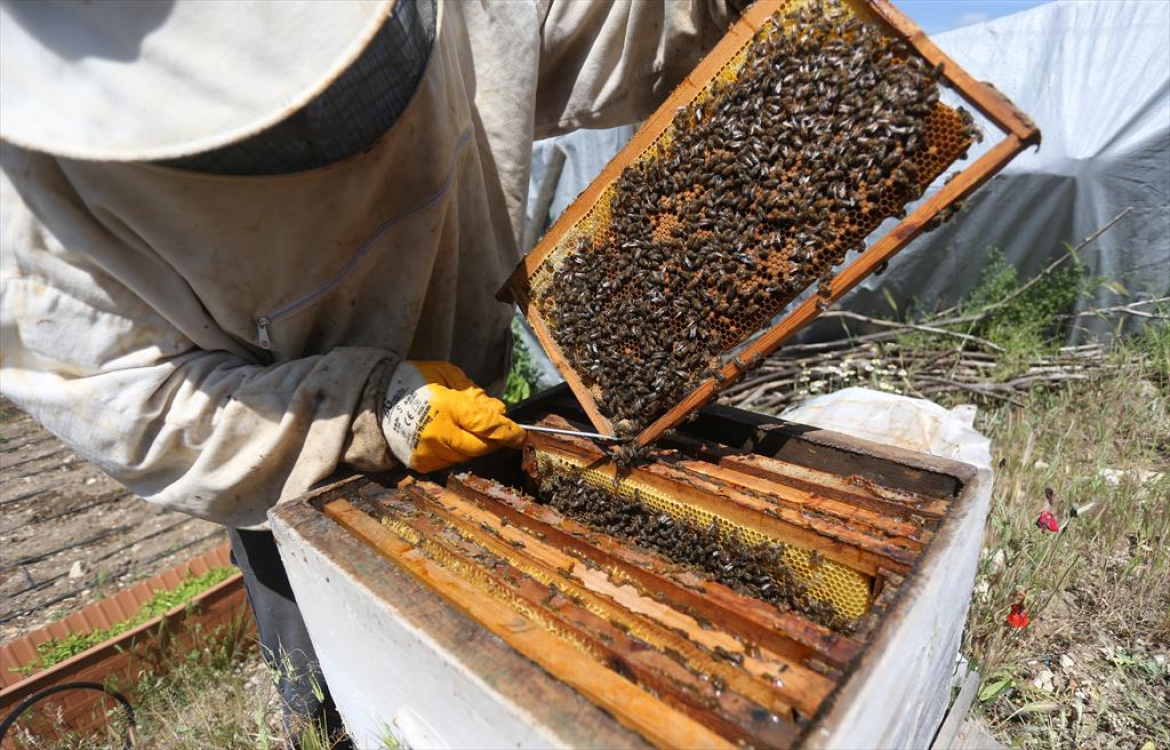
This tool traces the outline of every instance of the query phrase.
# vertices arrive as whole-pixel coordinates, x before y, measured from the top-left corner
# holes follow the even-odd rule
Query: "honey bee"
[[[610,421],[624,421],[634,435],[707,378],[723,379],[708,362],[722,357],[765,324],[803,290],[825,277],[865,235],[922,189],[920,160],[938,149],[928,142],[926,120],[938,102],[938,71],[876,27],[847,12],[839,0],[818,0],[764,24],[747,46],[742,67],[731,81],[715,81],[673,114],[669,139],[626,166],[611,186],[606,225],[594,233],[576,233],[552,273],[552,282],[534,296],[568,363],[599,393],[598,408]],[[974,118],[961,111],[961,128],[968,138],[978,137]]]

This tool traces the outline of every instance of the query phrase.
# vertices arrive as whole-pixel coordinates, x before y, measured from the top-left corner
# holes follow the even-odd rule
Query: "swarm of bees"
[[[562,513],[606,533],[662,555],[673,561],[702,571],[717,581],[746,595],[766,601],[785,611],[797,611],[824,625],[843,632],[850,632],[855,623],[841,616],[831,605],[809,596],[807,588],[782,561],[785,545],[778,543],[750,544],[714,523],[706,527],[700,527],[651,507],[636,492],[630,497],[592,485],[580,473],[548,469],[537,474],[539,499]]]
[[[764,25],[746,49],[742,64],[731,80],[716,79],[693,103],[678,110],[667,138],[623,170],[608,202],[609,230],[597,235],[581,234],[536,302],[550,322],[553,336],[576,372],[599,393],[598,405],[620,436],[638,432],[721,366],[721,358],[763,326],[808,286],[825,281],[849,250],[864,248],[864,238],[885,218],[901,214],[906,203],[918,197],[933,175],[923,165],[946,164],[978,134],[968,113],[939,107],[938,73],[901,43],[842,9],[838,0],[823,0]],[[966,141],[942,144],[930,139],[932,118],[940,118]]]

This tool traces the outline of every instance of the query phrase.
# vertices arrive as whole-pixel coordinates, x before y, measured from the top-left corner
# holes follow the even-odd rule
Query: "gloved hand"
[[[391,451],[397,459],[410,468],[423,473],[434,471],[493,451],[502,446],[521,447],[526,433],[504,415],[506,405],[473,384],[458,367],[449,363],[432,361],[404,361],[395,369],[386,392],[382,413],[382,429]]]

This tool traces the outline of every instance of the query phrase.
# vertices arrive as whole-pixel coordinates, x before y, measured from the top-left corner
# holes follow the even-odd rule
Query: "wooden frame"
[[[845,499],[868,496],[876,510],[859,520],[914,542],[916,558],[903,575],[883,569],[885,584],[863,629],[849,637],[664,564],[663,560],[575,522],[484,477],[498,476],[483,469],[447,478],[446,488],[430,482],[393,482],[360,478],[326,488],[281,506],[273,514],[274,528],[295,528],[318,550],[352,569],[360,584],[412,619],[424,606],[427,633],[452,631],[455,644],[469,643],[462,665],[501,690],[521,690],[535,719],[556,735],[565,729],[560,715],[580,699],[606,712],[574,725],[572,745],[597,745],[597,736],[622,728],[656,746],[721,745],[730,739],[768,747],[810,746],[848,726],[857,702],[872,697],[869,682],[892,671],[881,662],[891,657],[911,671],[896,670],[895,679],[920,679],[905,653],[910,641],[897,638],[901,620],[938,597],[921,595],[925,579],[956,570],[944,554],[956,540],[967,540],[969,527],[983,523],[976,506],[984,501],[987,475],[968,466],[713,406],[670,440],[686,449],[662,464],[666,470],[720,478],[725,469],[738,483],[771,476],[792,490],[788,502],[838,502],[864,512],[871,508]],[[755,659],[787,662],[785,689],[769,699],[747,674],[721,683],[722,708],[675,680],[687,677],[668,662],[683,660],[728,674],[712,644],[729,635]],[[791,705],[802,717],[756,735],[760,719],[739,697],[770,701],[779,716]],[[517,417],[536,422],[550,413],[573,414],[564,390],[521,407]],[[550,628],[521,624],[508,602],[535,613]],[[551,705],[543,691],[571,685],[575,700]],[[894,494],[885,497],[848,480],[860,472]],[[516,483],[517,453],[497,457],[510,473],[499,474],[508,485]],[[388,580],[411,579],[410,589],[384,595]],[[949,630],[940,636],[945,663],[953,662]],[[634,584],[644,597],[640,606],[628,607]],[[467,619],[486,635],[468,641]],[[942,502],[918,513],[923,494]],[[846,734],[854,747],[869,744],[863,737]],[[848,510],[833,506],[817,510],[831,516]],[[801,483],[822,486],[825,492],[801,491]],[[570,451],[590,449],[568,437]],[[478,550],[484,550],[493,561],[478,563]],[[686,642],[707,643],[697,654]],[[371,554],[384,562],[355,562]],[[506,668],[508,679],[487,678]],[[480,574],[453,572],[483,566]],[[489,592],[495,587],[508,592],[502,598]],[[675,655],[663,661],[664,645]]]
[[[1023,150],[1040,142],[1040,130],[992,85],[974,80],[925,36],[919,28],[886,0],[850,0],[884,26],[890,34],[905,41],[931,65],[941,66],[942,77],[965,100],[1005,133],[1003,139],[912,212],[862,254],[839,270],[832,278],[826,294],[808,298],[757,337],[749,341],[735,360],[724,363],[718,375],[702,382],[636,437],[638,446],[653,443],[745,373],[747,366],[771,354],[786,340],[813,321],[827,305],[838,300],[917,237],[940,212],[978,189]],[[789,4],[784,0],[758,0],[676,89],[585,191],[571,204],[528,256],[521,262],[501,292],[501,298],[514,300],[521,308],[548,355],[578,399],[587,416],[599,432],[614,435],[613,425],[601,414],[593,394],[570,365],[529,296],[528,281],[557,247],[562,236],[584,218],[627,165],[639,157],[671,123],[677,109],[691,100],[740,49],[764,22]]]

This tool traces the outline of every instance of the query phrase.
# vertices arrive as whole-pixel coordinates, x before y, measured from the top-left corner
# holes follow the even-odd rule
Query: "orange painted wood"
[[[338,499],[325,504],[321,510],[340,525],[366,542],[381,555],[409,573],[460,611],[494,633],[518,651],[608,711],[623,725],[659,746],[678,747],[733,748],[733,744],[682,713],[667,706],[640,688],[547,631],[525,622],[513,609],[483,593],[466,581],[416,552],[414,547],[344,499]]]
[[[493,492],[495,484],[470,474],[449,478],[449,489],[482,505],[511,523],[541,534],[560,548],[603,568],[617,570],[666,601],[700,614],[745,641],[759,643],[776,653],[808,663],[817,660],[836,667],[844,667],[857,655],[860,645],[848,638],[792,612],[781,612],[772,605],[746,597],[721,584],[689,575],[686,585],[679,585],[672,576],[675,567],[664,558],[654,553],[634,551],[618,540],[581,524],[530,498],[514,493],[502,495]]]
[[[141,671],[165,668],[156,662],[162,639],[176,639],[189,646],[208,632],[242,623],[248,628],[254,628],[241,576],[237,574],[200,594],[187,605],[180,606],[125,633],[38,673],[24,677],[0,690],[0,716],[6,715],[23,700],[48,687],[71,681],[115,682],[122,693],[132,687]],[[62,719],[75,731],[85,733],[105,724],[105,717],[88,711],[92,700],[68,696]]]
[[[886,0],[854,0],[857,11],[885,26],[888,32],[906,41],[916,52],[933,65],[942,65],[942,74],[966,102],[976,108],[1008,135],[998,144],[907,217],[901,223],[833,277],[827,295],[811,297],[746,346],[739,358],[741,364],[760,361],[908,244],[941,211],[974,191],[1024,149],[1040,142],[1040,130],[992,85],[974,80],[925,36],[919,28]],[[687,104],[741,48],[747,37],[787,4],[781,0],[761,0],[750,7],[724,37],[565,212],[514,272],[500,298],[513,298],[528,318],[538,339],[599,432],[614,435],[612,423],[601,415],[594,395],[569,364],[530,297],[528,281],[558,245],[563,235],[589,213],[607,187],[667,129],[678,108]],[[723,365],[719,377],[705,380],[636,437],[638,445],[648,446],[743,375],[746,367],[733,360]]]
[[[739,359],[744,362],[760,360],[773,352],[786,340],[813,321],[830,304],[838,300],[923,232],[927,223],[946,207],[968,195],[996,174],[1028,145],[1014,135],[1008,135],[967,169],[961,172],[937,193],[924,201],[900,223],[835,275],[829,284],[827,295],[812,295],[745,348]],[[747,371],[732,360],[719,370],[725,382],[720,386],[714,377],[705,381],[636,437],[638,445],[649,445],[717,395],[719,387],[726,387],[740,378]]]
[[[138,612],[141,607],[157,590],[173,588],[186,577],[188,568],[204,573],[214,567],[231,566],[230,550],[227,544],[223,544],[173,568],[167,570],[74,612],[60,620],[33,631],[15,640],[0,646],[0,661],[5,667],[0,674],[0,690],[25,679],[17,670],[37,657],[36,646],[53,638],[59,638],[72,634],[85,634],[97,629],[105,629],[116,622],[124,621]]]

